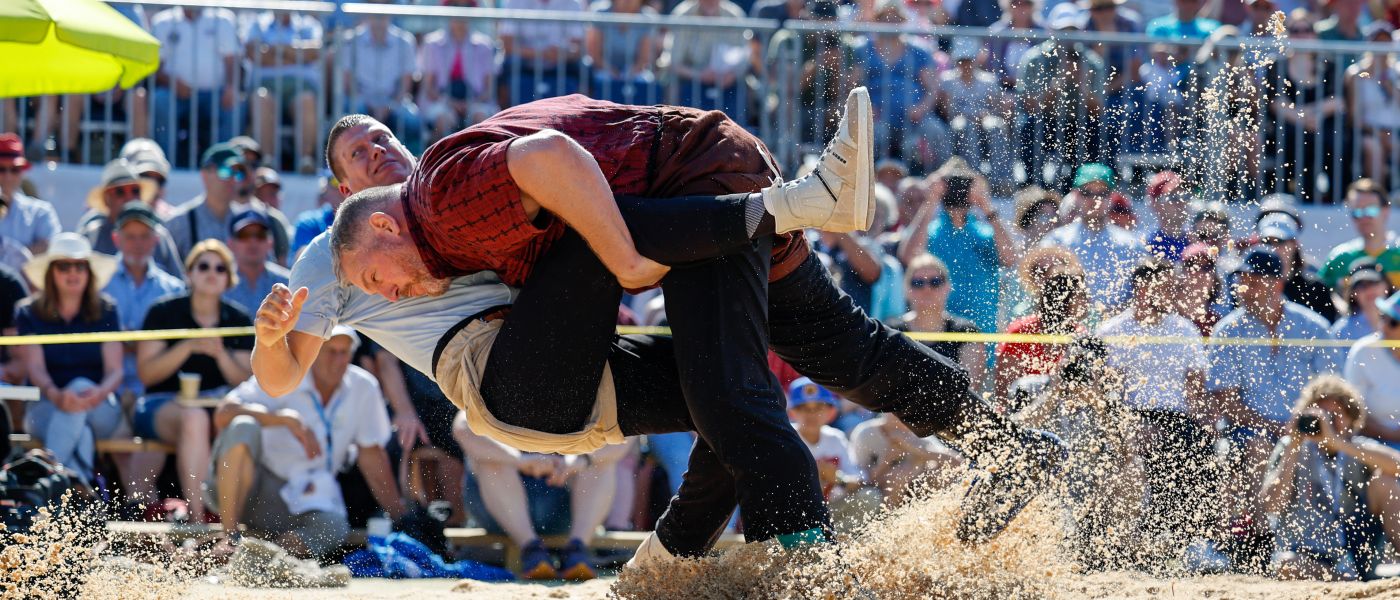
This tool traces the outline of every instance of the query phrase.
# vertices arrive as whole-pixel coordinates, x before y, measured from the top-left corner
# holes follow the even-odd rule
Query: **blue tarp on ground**
[[[386,538],[373,536],[368,539],[366,549],[357,550],[345,557],[344,563],[355,577],[420,578],[466,578],[484,581],[507,581],[515,578],[511,572],[505,569],[469,560],[449,563],[412,537],[399,533],[393,533]]]

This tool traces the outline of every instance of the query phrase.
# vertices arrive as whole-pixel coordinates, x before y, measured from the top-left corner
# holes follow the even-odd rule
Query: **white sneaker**
[[[830,232],[866,231],[873,223],[876,205],[874,199],[874,139],[873,112],[868,91],[865,87],[857,87],[848,95],[843,116],[836,134],[823,151],[812,172],[796,180],[784,183],[780,182],[763,190],[765,208],[774,216],[777,234],[810,227]]]

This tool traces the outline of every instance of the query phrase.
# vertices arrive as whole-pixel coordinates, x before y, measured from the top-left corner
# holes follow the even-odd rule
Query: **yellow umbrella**
[[[55,94],[75,94],[104,92],[118,86],[128,88],[155,71],[159,61],[159,42],[137,25],[100,0],[0,0],[0,97],[17,97]]]

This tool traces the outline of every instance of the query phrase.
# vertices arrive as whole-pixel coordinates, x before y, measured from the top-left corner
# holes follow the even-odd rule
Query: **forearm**
[[[375,361],[378,371],[378,377],[383,395],[395,415],[416,415],[416,409],[411,403],[404,374],[397,357],[386,351],[381,350],[375,354]]]
[[[284,337],[268,344],[260,343],[256,344],[251,357],[251,369],[262,389],[271,396],[278,397],[290,391],[300,384],[310,365],[302,365],[290,347],[288,338]]]
[[[1376,471],[1379,475],[1390,478],[1400,478],[1400,459],[1392,453],[1383,450],[1366,447],[1348,440],[1334,444],[1334,448],[1337,452],[1352,457],[1368,467]]]
[[[1013,267],[1019,263],[1020,257],[1015,241],[999,215],[989,214],[987,218],[993,230],[993,237],[1001,267],[1008,268]]]
[[[188,341],[175,343],[153,355],[149,352],[143,353],[138,363],[138,375],[143,385],[152,386],[168,379],[176,373],[190,355]]]
[[[1298,448],[1297,444],[1292,444],[1285,450],[1277,467],[1267,473],[1261,487],[1262,502],[1260,508],[1267,514],[1279,514],[1286,506],[1289,499],[1294,495],[1294,480],[1298,465]]]
[[[264,406],[253,404],[244,404],[232,399],[225,399],[219,403],[213,416],[213,423],[216,430],[224,430],[234,418],[241,416],[250,416],[261,426],[265,428],[276,427],[287,427],[286,419],[282,416],[267,411]]]
[[[898,250],[900,262],[905,265],[910,264],[913,259],[927,251],[928,235],[928,228],[933,216],[932,202],[919,209],[899,245]]]
[[[391,519],[398,519],[405,514],[404,504],[393,473],[387,454],[382,446],[360,446],[357,464],[368,485],[375,500]]]

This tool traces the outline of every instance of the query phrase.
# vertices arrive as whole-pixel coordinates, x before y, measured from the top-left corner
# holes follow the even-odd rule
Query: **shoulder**
[[[742,19],[747,16],[742,9],[736,4],[727,0],[722,0],[721,4],[721,8],[729,17]]]
[[[158,299],[154,302],[149,310],[148,315],[154,316],[166,312],[183,311],[188,312],[190,304],[190,296],[185,293],[180,293]]]
[[[1212,334],[1217,337],[1227,335],[1245,327],[1247,314],[1245,310],[1241,308],[1237,308],[1224,315],[1217,323]]]
[[[1117,314],[1103,322],[1099,327],[1098,332],[1102,335],[1114,335],[1121,334],[1128,330],[1133,322],[1132,309],[1128,309]]]
[[[359,366],[351,364],[347,369],[342,383],[353,391],[355,397],[372,399],[377,406],[383,406],[379,382],[375,376]]]
[[[1289,301],[1285,301],[1284,304],[1286,312],[1292,315],[1300,323],[1304,324],[1305,327],[1313,330],[1312,333],[1319,333],[1326,337],[1330,337],[1330,324],[1321,315],[1305,306]]]
[[[1351,256],[1362,251],[1363,245],[1361,238],[1357,238],[1337,245],[1332,248],[1328,255],[1328,262],[1346,260]]]
[[[23,299],[16,305],[15,312],[16,321],[22,318],[27,320],[35,318],[33,305],[35,300],[35,296],[30,296]]]

